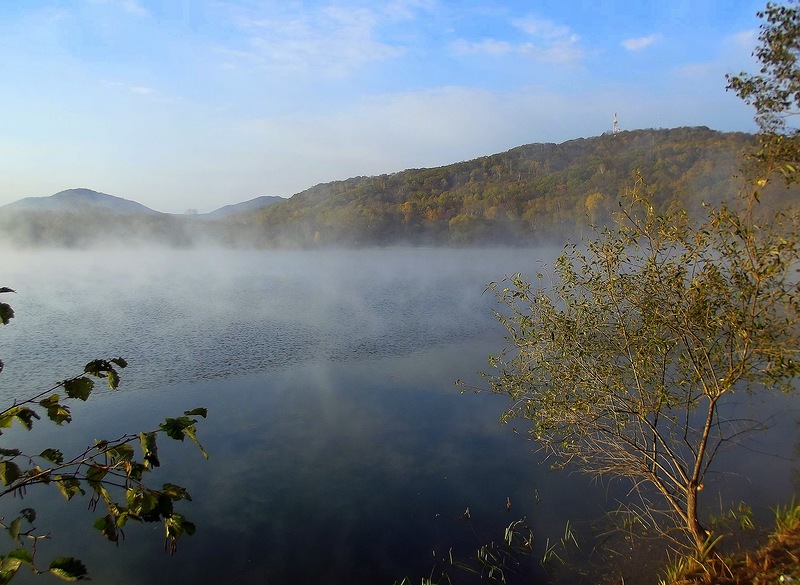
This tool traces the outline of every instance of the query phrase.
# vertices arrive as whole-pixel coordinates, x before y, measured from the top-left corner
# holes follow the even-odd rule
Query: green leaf
[[[206,419],[207,415],[207,408],[199,407],[194,409],[184,412],[185,415],[190,416],[200,416]]]
[[[194,425],[196,421],[186,416],[176,418],[167,418],[164,422],[160,424],[160,428],[171,438],[182,441],[187,436],[196,444],[205,458],[208,459],[208,455],[196,437],[196,429]],[[196,409],[199,410],[206,410],[204,409]]]
[[[159,467],[160,465],[157,452],[157,445],[156,441],[157,437],[155,432],[145,433],[143,432],[139,434],[140,444],[143,452],[143,456],[145,463],[152,467]]]
[[[50,565],[49,571],[56,576],[67,581],[75,581],[87,578],[88,572],[84,564],[79,560],[73,557],[60,557],[53,560]]]
[[[116,357],[118,358],[111,358],[113,359],[109,360],[121,368],[123,368],[127,367],[127,362],[124,358],[120,357]]]
[[[53,480],[66,499],[69,500],[77,494],[85,495],[85,493],[81,486],[80,481],[72,476],[55,476]]]
[[[196,430],[194,425],[191,425],[184,430],[185,434],[194,442],[206,460],[209,458],[208,454],[203,447],[199,441],[196,436]]]
[[[109,387],[113,390],[117,390],[120,381],[119,376],[115,370],[112,369],[108,371],[108,383]]]
[[[33,557],[31,553],[25,549],[16,549],[9,552],[0,565],[0,584],[6,584],[10,582],[19,568],[23,563],[33,567]]]
[[[128,489],[126,493],[126,501],[130,513],[136,516],[145,516],[153,512],[159,506],[159,495],[138,485],[137,487]]]
[[[110,542],[118,542],[119,536],[119,530],[118,530],[115,518],[110,514],[96,520],[93,525],[95,529],[99,530]]]
[[[172,514],[172,515],[164,519],[164,523],[167,541],[175,541],[185,534],[188,535],[193,535],[196,531],[196,526],[180,514]]]
[[[13,461],[4,460],[0,462],[0,481],[2,481],[4,485],[8,486],[21,477],[21,470]]]
[[[60,425],[64,422],[68,423],[72,421],[71,413],[69,407],[58,403],[57,403],[47,407],[47,417],[58,425]]]
[[[7,529],[11,539],[15,541],[20,542],[19,537],[21,526],[22,518],[18,517],[13,520],[9,525]]]
[[[124,368],[128,365],[123,358],[113,358],[111,361],[100,359],[89,362],[84,368],[85,373],[98,378],[107,378],[110,389],[116,389],[119,384],[119,376],[113,365],[117,365]]]
[[[86,364],[84,368],[84,372],[93,376],[103,378],[101,377],[105,377],[106,373],[111,366],[107,360],[98,359],[90,362]]]
[[[148,512],[143,512],[138,518],[144,522],[158,522],[171,516],[174,510],[173,501],[170,497],[162,493],[154,492],[156,500],[155,506]]]
[[[21,516],[27,520],[30,523],[34,522],[36,518],[36,513],[35,509],[31,508],[25,508],[20,511]]]
[[[180,525],[180,526],[184,533],[190,536],[196,533],[196,525],[181,515],[176,514],[171,518],[174,522],[174,525]]]
[[[0,428],[7,428],[11,426],[13,420],[16,419],[28,430],[32,429],[33,419],[38,419],[40,418],[36,412],[29,408],[21,406],[17,406],[7,409],[5,412],[0,418]]]
[[[14,312],[11,306],[6,303],[0,303],[0,322],[6,326],[14,316]]]
[[[91,464],[86,472],[86,479],[90,482],[101,482],[108,472],[108,469],[95,464]]]
[[[59,403],[59,394],[53,394],[48,397],[39,401],[40,405],[45,408],[48,408]]]
[[[185,435],[184,430],[186,427],[192,424],[192,420],[186,417],[181,417],[179,418],[167,418],[164,422],[159,425],[160,429],[164,431],[170,438],[183,441]]]
[[[26,549],[16,549],[8,552],[7,558],[12,558],[29,565],[32,565],[34,561],[32,553]]]
[[[116,525],[119,529],[126,525],[128,519],[133,519],[138,521],[139,520],[136,516],[131,514],[123,508],[123,509],[117,511]]]
[[[64,388],[68,397],[75,399],[79,399],[83,401],[87,400],[93,388],[94,383],[91,379],[84,377],[73,378],[73,379],[64,381]]]
[[[61,464],[63,461],[63,454],[60,450],[52,448],[47,448],[41,452],[39,456],[44,459],[50,462],[57,464]]]
[[[130,468],[127,472],[127,477],[134,481],[140,481],[142,478],[145,472],[149,470],[147,466],[139,462],[134,461],[130,463]]]
[[[13,457],[17,456],[21,454],[21,451],[17,449],[10,449],[0,448],[0,456]]]
[[[21,561],[12,557],[5,557],[0,564],[0,584],[5,584],[9,583],[21,565]]]
[[[107,449],[105,452],[115,463],[123,461],[131,461],[135,454],[133,447],[127,444],[123,444],[118,446]]]
[[[15,418],[29,431],[32,427],[33,423],[33,419],[40,419],[39,415],[34,411],[26,407],[19,407],[18,412],[15,413]]]
[[[121,358],[115,358],[109,361],[101,359],[94,360],[86,364],[84,368],[85,373],[98,378],[107,378],[110,389],[117,389],[119,382],[119,376],[115,369],[113,364],[119,365],[120,367],[124,367],[128,364]]]
[[[162,489],[162,493],[166,494],[169,497],[174,501],[185,499],[189,501],[193,501],[191,497],[187,490],[183,487],[175,484],[169,483],[165,483]]]
[[[51,475],[51,470],[46,471],[37,465],[25,471],[24,476],[26,482],[30,480],[47,484],[49,484],[51,480],[50,473]]]

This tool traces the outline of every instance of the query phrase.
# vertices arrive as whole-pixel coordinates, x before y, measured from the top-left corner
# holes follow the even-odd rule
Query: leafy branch
[[[89,509],[95,512],[98,506],[106,513],[95,520],[94,527],[109,541],[117,543],[124,535],[123,529],[129,521],[144,523],[161,522],[164,527],[164,548],[173,555],[179,539],[196,531],[195,525],[175,509],[176,502],[193,499],[184,487],[170,483],[155,488],[146,482],[146,474],[159,465],[158,440],[161,435],[181,442],[187,437],[196,445],[204,457],[209,457],[197,438],[196,422],[207,415],[206,408],[194,408],[177,417],[165,419],[156,429],[135,433],[128,433],[111,440],[97,440],[78,454],[67,456],[57,447],[47,447],[37,454],[6,446],[0,447],[0,498],[10,495],[23,497],[30,488],[43,485],[56,487],[65,499],[89,495]],[[0,412],[0,434],[16,422],[29,432],[44,416],[57,425],[72,422],[72,414],[68,402],[76,400],[87,401],[95,387],[95,380],[104,380],[112,391],[120,385],[119,371],[128,365],[122,357],[89,361],[82,373],[57,383],[49,389],[13,404]],[[0,520],[0,525],[17,547],[0,557],[0,585],[10,582],[23,565],[38,574],[48,572],[64,580],[73,581],[87,578],[88,571],[80,560],[70,557],[53,559],[46,570],[36,567],[36,544],[50,535],[39,534],[33,524],[37,517],[34,509],[26,508],[10,521]],[[15,315],[8,304],[0,302],[0,317],[5,325]],[[15,292],[3,286],[0,293]]]

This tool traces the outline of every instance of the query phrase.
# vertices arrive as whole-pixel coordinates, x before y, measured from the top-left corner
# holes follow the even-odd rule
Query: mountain
[[[83,248],[98,246],[128,246],[136,244],[149,245],[157,244],[178,247],[191,245],[193,241],[188,229],[188,222],[182,218],[158,212],[136,202],[87,189],[83,188],[63,191],[48,197],[29,197],[0,207],[0,243],[26,247],[50,247]]]
[[[236,214],[253,211],[275,203],[285,201],[285,198],[277,196],[262,196],[241,203],[228,205],[206,214],[200,214],[200,218],[211,219],[222,219]]]
[[[62,191],[53,195],[44,197],[28,197],[0,207],[1,211],[30,212],[51,212],[88,213],[103,213],[119,215],[139,214],[152,215],[161,215],[161,213],[136,202],[91,190],[86,188],[76,188]]]
[[[754,136],[746,133],[722,133],[703,127],[687,128],[639,130],[573,140],[558,144],[528,144],[500,153],[434,168],[412,169],[380,176],[358,177],[316,185],[287,200],[236,218],[230,227],[234,244],[262,246],[364,246],[397,244],[464,245],[516,245],[561,244],[590,235],[590,225],[606,225],[632,187],[648,193],[656,209],[682,208],[695,215],[703,214],[703,205],[733,200],[744,184],[737,175],[755,146]],[[761,209],[768,211],[798,204],[798,189],[787,192],[778,181],[772,188],[773,196],[763,192]]]
[[[751,134],[718,132],[705,127],[629,131],[563,142],[527,144],[504,152],[433,168],[413,169],[377,176],[362,176],[316,185],[287,199],[264,197],[225,207],[204,216],[161,214],[136,203],[86,189],[70,190],[46,198],[29,198],[0,208],[0,241],[17,245],[81,247],[110,244],[127,246],[134,242],[186,247],[200,243],[237,247],[292,247],[416,245],[513,245],[563,244],[591,234],[589,225],[606,226],[634,187],[647,195],[656,210],[683,209],[693,215],[703,214],[703,205],[733,201],[744,184],[738,174],[757,143]],[[800,188],[785,189],[779,180],[762,190],[760,208],[765,214],[799,207]]]

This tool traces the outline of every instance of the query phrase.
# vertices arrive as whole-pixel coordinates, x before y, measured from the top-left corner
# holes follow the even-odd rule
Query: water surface
[[[502,331],[493,318],[494,298],[484,292],[487,283],[518,271],[532,274],[552,259],[553,251],[400,249],[355,251],[184,251],[26,252],[9,255],[2,283],[19,291],[11,298],[18,317],[0,331],[0,352],[7,366],[0,379],[0,393],[6,402],[74,373],[90,358],[121,355],[130,361],[119,393],[100,392],[88,403],[74,406],[75,421],[64,429],[40,422],[36,433],[3,435],[5,440],[54,442],[80,449],[95,439],[155,427],[162,418],[198,406],[209,407],[209,419],[200,423],[200,436],[211,457],[206,462],[190,444],[161,445],[163,467],[153,474],[154,482],[172,481],[186,486],[195,499],[181,510],[199,525],[196,536],[182,540],[176,558],[163,554],[160,527],[132,526],[118,549],[95,534],[84,501],[63,502],[31,492],[25,503],[40,510],[39,527],[54,534],[40,554],[77,555],[86,562],[96,583],[388,583],[407,574],[417,580],[450,554],[465,556],[501,536],[509,522],[525,516],[536,536],[537,552],[522,565],[536,583],[546,578],[538,562],[548,537],[557,541],[567,520],[588,531],[626,490],[620,486],[594,483],[584,476],[553,471],[533,453],[533,445],[497,419],[505,404],[501,396],[460,394],[452,382],[458,377],[477,384],[488,354],[502,347]],[[792,492],[792,453],[798,437],[789,401],[775,431],[753,446],[758,452],[732,452],[711,489],[724,489],[726,497],[759,502],[762,513]],[[19,501],[2,502],[14,513]]]

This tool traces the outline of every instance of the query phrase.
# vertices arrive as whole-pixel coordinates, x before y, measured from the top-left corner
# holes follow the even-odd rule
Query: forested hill
[[[244,229],[229,232],[256,238],[249,243],[260,245],[363,245],[398,243],[449,244],[521,244],[564,241],[585,234],[590,223],[598,224],[604,222],[639,173],[652,192],[657,207],[676,204],[694,211],[704,202],[715,203],[735,196],[742,183],[735,177],[743,163],[743,154],[753,148],[754,136],[742,133],[721,133],[703,127],[624,132],[557,144],[532,144],[478,159],[430,169],[412,169],[388,175],[355,178],[317,185],[283,202],[231,220]]]
[[[257,209],[249,209],[214,219],[166,215],[119,215],[33,211],[0,213],[0,242],[22,245],[61,245],[80,247],[113,241],[129,244],[134,241],[182,246],[206,243],[248,247],[298,247],[395,245],[466,245],[562,243],[588,234],[589,224],[603,225],[638,175],[647,184],[657,208],[680,207],[695,213],[702,204],[732,199],[743,185],[736,176],[744,164],[744,154],[755,148],[754,136],[742,133],[721,133],[702,127],[631,131],[556,144],[529,144],[501,153],[436,168],[407,170],[387,175],[354,178],[317,185],[294,196]],[[774,188],[776,196],[765,195],[765,207],[795,205],[798,191],[787,193],[780,184]]]

